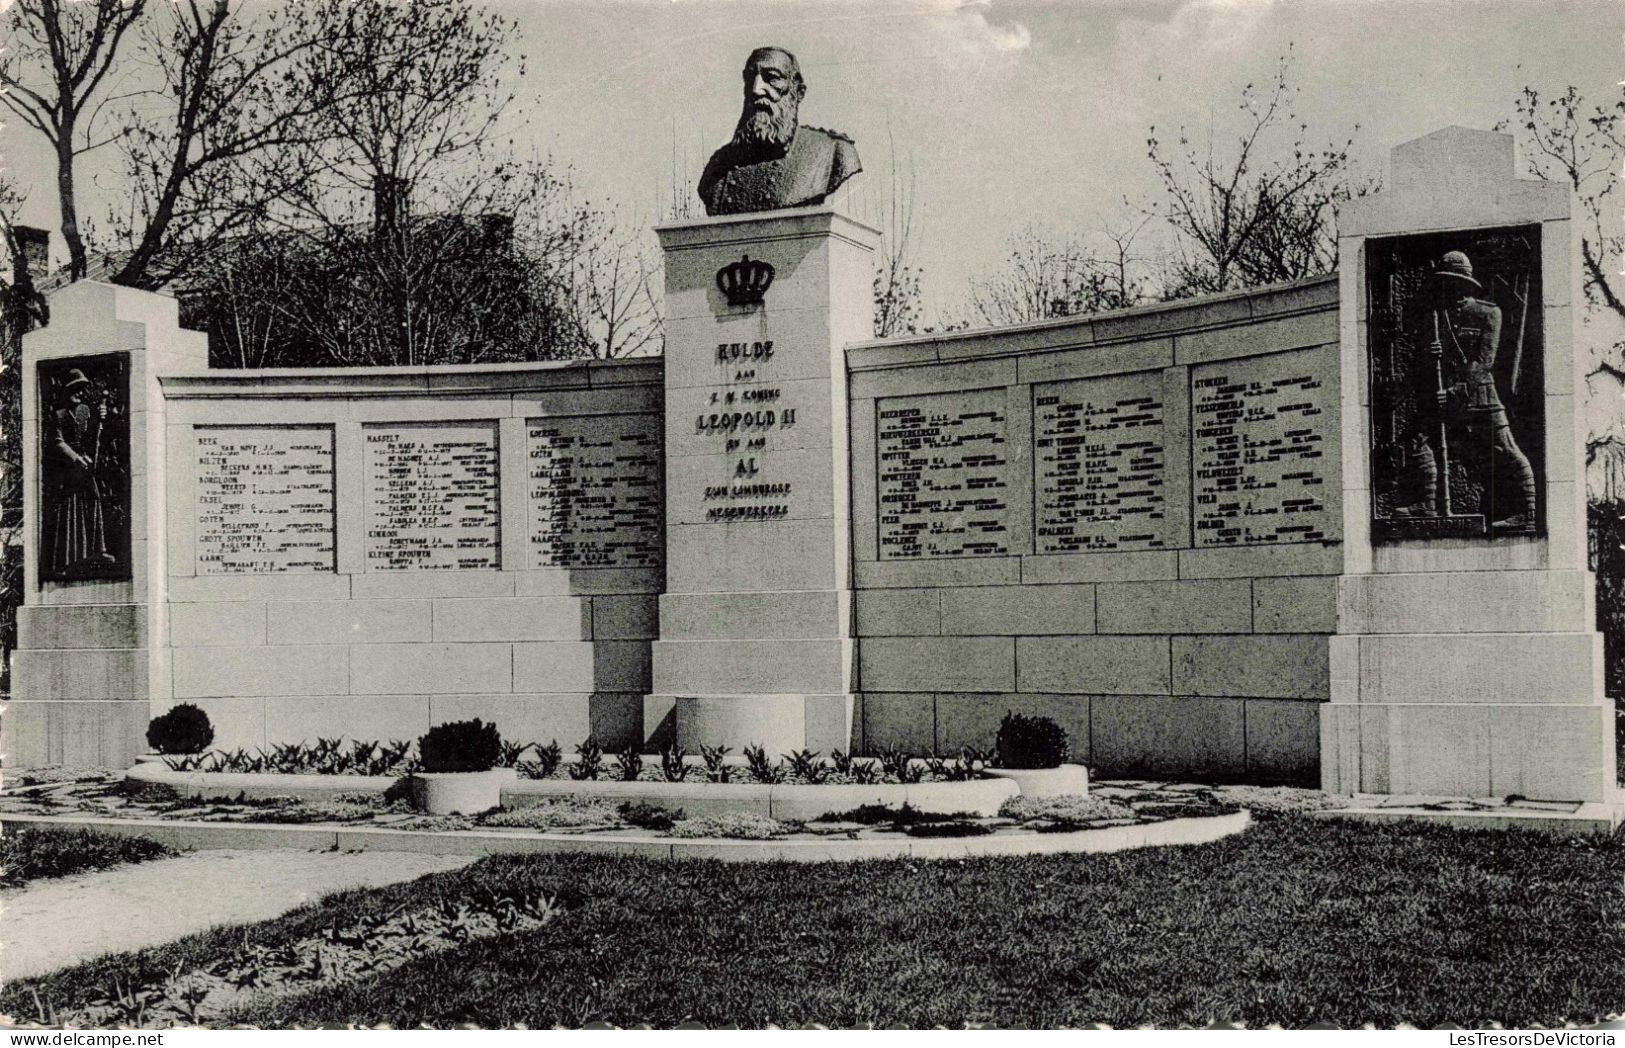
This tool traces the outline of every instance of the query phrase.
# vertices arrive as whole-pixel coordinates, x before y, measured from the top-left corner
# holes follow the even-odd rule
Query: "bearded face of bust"
[[[744,90],[743,109],[734,134],[734,143],[745,148],[782,151],[787,148],[797,130],[799,106],[805,92],[805,85],[794,57],[779,49],[765,48],[752,53],[743,71]]]

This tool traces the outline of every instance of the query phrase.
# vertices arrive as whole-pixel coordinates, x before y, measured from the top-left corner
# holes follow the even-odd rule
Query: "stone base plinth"
[[[676,740],[692,755],[703,747],[727,745],[736,757],[748,746],[762,746],[772,757],[807,748],[827,756],[835,749],[851,752],[854,748],[854,698],[848,694],[807,694],[763,693],[756,694],[650,695],[645,700],[645,736],[658,743],[669,740],[674,729]]]
[[[18,609],[19,648],[11,654],[13,697],[0,718],[0,752],[7,768],[50,766],[125,768],[148,749],[144,736],[150,717],[147,609],[143,604],[97,604],[26,605]]]
[[[147,700],[55,700],[31,701],[18,699],[8,704],[0,718],[0,754],[7,769],[55,766],[122,769],[134,763],[136,755],[148,750],[144,735],[151,716]]]
[[[1473,797],[1520,797],[1536,801],[1613,803],[1616,787],[1615,714],[1603,693],[1601,637],[1591,629],[1590,577],[1583,571],[1422,572],[1344,576],[1340,581],[1339,634],[1331,639],[1331,701],[1321,707],[1321,788],[1333,793]]]
[[[1326,792],[1484,797],[1520,796],[1536,801],[1610,801],[1616,785],[1612,711],[1600,707],[1493,704],[1328,704],[1322,707],[1322,787]]]

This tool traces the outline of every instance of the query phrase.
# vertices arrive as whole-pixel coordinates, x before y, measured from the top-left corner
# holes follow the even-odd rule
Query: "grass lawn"
[[[173,850],[157,842],[143,838],[104,834],[86,830],[71,830],[14,825],[6,827],[0,838],[0,887],[16,887],[38,879],[63,876],[174,855]]]
[[[680,863],[589,856],[493,857],[461,870],[379,890],[347,892],[265,924],[222,930],[4,987],[0,1011],[32,1017],[32,989],[58,1008],[71,1008],[124,972],[145,977],[218,958],[248,942],[284,942],[368,913],[495,888],[556,894],[566,913],[543,928],[470,942],[381,974],[281,997],[230,1018],[266,1027],[328,1023],[574,1026],[598,1019],[624,1025],[905,1024],[912,1027],[988,1022],[1006,1026],[1268,1023],[1527,1025],[1593,1020],[1625,1008],[1625,839],[1561,839],[1528,832],[1465,832],[1436,827],[1382,827],[1284,816],[1262,821],[1241,836],[1202,846],[1091,856],[805,865]]]

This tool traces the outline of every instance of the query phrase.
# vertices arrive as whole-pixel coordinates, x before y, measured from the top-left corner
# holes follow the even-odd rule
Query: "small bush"
[[[1013,769],[1042,769],[1059,767],[1068,755],[1067,733],[1054,721],[1045,717],[1030,717],[1009,711],[1002,722],[996,736],[996,750],[1001,767]]]
[[[146,734],[147,743],[157,754],[199,754],[213,742],[214,732],[207,714],[195,705],[183,702],[150,721]]]
[[[743,754],[746,760],[748,771],[757,783],[770,785],[783,782],[783,770],[772,762],[761,745],[745,747]]]
[[[847,774],[853,784],[862,785],[871,785],[879,783],[881,778],[881,769],[875,761],[869,760],[854,759],[851,764],[850,770]]]
[[[727,755],[731,752],[731,748],[723,745],[713,746],[707,746],[701,745],[701,753],[706,769],[708,780],[714,783],[729,783],[731,778],[731,768],[725,763]]]
[[[981,777],[982,772],[989,762],[989,755],[978,749],[969,746],[962,748],[959,755],[945,765],[942,771],[942,777],[948,781],[970,781]]]
[[[911,756],[907,751],[899,748],[881,748],[878,752],[878,758],[884,774],[896,778],[900,781],[911,765]]]
[[[596,780],[602,770],[604,754],[595,734],[590,734],[585,740],[576,746],[577,761],[569,767],[570,778],[579,781]]]
[[[448,722],[433,727],[419,739],[418,749],[422,772],[430,773],[487,771],[496,765],[502,754],[502,739],[495,725],[476,720]]]
[[[616,823],[617,814],[614,808],[602,801],[589,799],[559,798],[535,805],[517,809],[496,811],[486,814],[481,820],[484,826],[535,829],[539,830],[604,826]]]
[[[671,811],[661,807],[642,803],[627,802],[620,805],[618,811],[622,820],[633,827],[662,832],[671,830],[674,824],[686,817],[683,810]]]
[[[765,840],[784,835],[789,829],[779,821],[758,814],[743,813],[692,818],[676,822],[669,831],[671,836],[681,838],[727,838],[757,840]]]
[[[792,774],[808,784],[815,785],[822,784],[828,776],[828,769],[824,766],[818,751],[803,749],[783,755],[783,760],[789,763]]]
[[[516,767],[524,777],[538,780],[552,778],[562,761],[562,753],[557,741],[553,740],[546,746],[532,744],[537,759],[531,761],[521,761]]]
[[[497,766],[517,768],[522,761],[524,753],[535,744],[503,741],[501,745]]]
[[[148,838],[106,834],[85,830],[46,829],[13,825],[7,827],[0,841],[0,886],[13,887],[35,880],[103,869],[121,864],[167,857],[176,853],[168,847]]]
[[[637,781],[643,768],[643,762],[641,754],[637,745],[633,744],[628,746],[616,755],[616,770],[617,776],[621,781],[632,782]]]
[[[662,775],[667,782],[682,782],[686,778],[688,767],[686,760],[686,749],[674,742],[662,748],[660,752]]]

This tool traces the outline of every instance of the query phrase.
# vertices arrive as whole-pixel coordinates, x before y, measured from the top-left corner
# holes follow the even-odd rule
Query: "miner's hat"
[[[61,388],[64,393],[82,385],[89,385],[90,381],[80,369],[69,369],[67,381],[63,383]]]
[[[1460,251],[1450,251],[1443,256],[1433,274],[1434,279],[1459,281],[1479,290],[1481,286],[1474,276],[1471,261],[1465,253]]]

